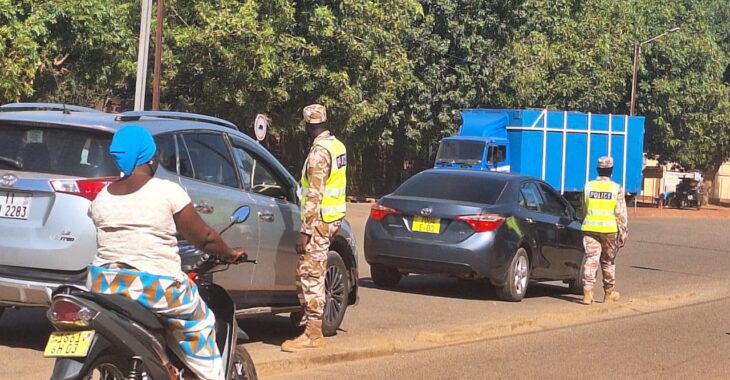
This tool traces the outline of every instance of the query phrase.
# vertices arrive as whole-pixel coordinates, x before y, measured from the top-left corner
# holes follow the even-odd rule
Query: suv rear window
[[[95,177],[118,176],[119,171],[108,152],[112,134],[83,129],[60,126],[45,127],[10,124],[1,124],[0,132],[0,169],[6,169],[30,172],[37,172],[90,178]]]
[[[432,172],[425,172],[412,177],[402,184],[393,194],[400,196],[406,196],[432,198],[484,204],[495,204],[507,183],[507,181],[480,176],[470,175],[463,175],[458,173]]]

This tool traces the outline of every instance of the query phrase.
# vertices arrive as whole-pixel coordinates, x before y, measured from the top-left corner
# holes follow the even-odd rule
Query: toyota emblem
[[[429,207],[424,207],[426,208],[421,209],[420,214],[424,216],[428,216],[431,215],[432,211],[433,210]]]
[[[5,173],[0,179],[0,186],[7,187],[12,187],[17,182],[18,178],[16,175],[9,173]]]

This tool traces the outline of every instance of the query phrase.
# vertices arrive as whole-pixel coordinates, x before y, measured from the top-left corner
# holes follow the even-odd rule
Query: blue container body
[[[613,180],[623,186],[627,192],[635,194],[640,192],[642,183],[644,128],[645,117],[639,116],[593,114],[569,111],[494,109],[468,109],[462,111],[463,124],[458,134],[441,141],[456,141],[463,139],[485,141],[485,150],[493,144],[506,144],[508,152],[506,160],[497,164],[488,163],[486,152],[482,163],[459,167],[475,170],[488,170],[509,171],[541,178],[562,192],[581,192],[586,182],[597,177],[597,159],[602,156],[611,156],[614,160]],[[456,167],[447,163],[437,162],[435,167]]]

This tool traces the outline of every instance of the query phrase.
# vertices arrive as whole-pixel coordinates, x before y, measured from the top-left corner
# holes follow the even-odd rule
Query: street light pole
[[[146,85],[147,69],[148,55],[150,36],[149,30],[151,18],[152,4],[152,0],[141,0],[142,6],[138,53],[137,74],[135,97],[135,102],[134,111],[144,111]]]
[[[153,90],[152,111],[158,111],[160,106],[160,93],[161,71],[162,47],[162,41],[164,17],[164,0],[157,0],[156,31],[154,61],[153,84]]]
[[[632,74],[631,94],[630,97],[629,113],[632,117],[635,113],[635,107],[637,84],[638,69],[640,56],[641,52],[641,46],[651,42],[670,33],[676,32],[680,30],[680,27],[675,27],[656,36],[634,45],[634,52]]]

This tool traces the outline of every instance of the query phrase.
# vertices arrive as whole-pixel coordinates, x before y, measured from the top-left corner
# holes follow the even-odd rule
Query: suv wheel
[[[332,336],[336,334],[343,319],[348,305],[348,296],[350,288],[348,271],[346,266],[339,254],[335,251],[330,251],[328,255],[327,267],[325,275],[325,290],[326,302],[324,310],[324,317],[322,330],[324,336]]]

